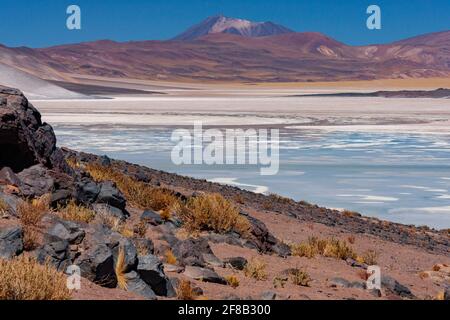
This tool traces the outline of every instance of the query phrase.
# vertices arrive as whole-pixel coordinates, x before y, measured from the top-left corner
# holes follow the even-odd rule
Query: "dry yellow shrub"
[[[58,207],[58,210],[60,214],[63,219],[72,221],[77,222],[89,223],[94,219],[96,215],[94,211],[86,207],[81,205],[77,205],[74,201],[70,201],[65,207]]]
[[[254,258],[249,261],[245,267],[244,272],[245,276],[252,278],[253,278],[259,281],[268,279],[267,278],[266,268],[266,264],[258,259]]]
[[[172,191],[162,188],[157,188],[143,182],[138,181],[122,173],[113,167],[109,166],[102,166],[98,164],[91,163],[86,166],[86,170],[90,173],[94,180],[99,181],[111,181],[115,183],[120,191],[124,194],[128,202],[140,209],[146,210],[149,209],[157,211],[169,208],[179,201],[174,195]]]
[[[227,233],[234,230],[242,235],[248,234],[251,226],[249,222],[244,216],[240,215],[239,210],[229,201],[219,194],[207,194],[192,198],[191,198],[185,206],[180,207],[178,214],[187,229],[192,232],[208,231],[211,230],[220,233]]]
[[[22,256],[8,261],[0,259],[0,300],[67,300],[71,298],[71,294],[67,287],[67,281],[65,275],[56,271],[52,266],[48,264],[40,265],[35,259],[28,257]]]

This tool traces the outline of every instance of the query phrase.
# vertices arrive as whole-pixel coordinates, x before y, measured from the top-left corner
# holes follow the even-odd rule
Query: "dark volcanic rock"
[[[337,277],[329,280],[329,283],[330,287],[336,288],[340,287],[344,288],[348,288],[351,287],[351,283],[347,280],[343,278]]]
[[[116,287],[117,281],[114,268],[114,259],[112,251],[107,245],[100,243],[91,247],[86,251],[83,252],[80,257],[76,260],[76,264],[80,267],[82,276],[93,282],[105,287],[113,288]]]
[[[270,233],[266,225],[262,221],[250,216],[246,216],[251,225],[250,236],[244,246],[254,249],[256,249],[263,253],[274,252],[274,246],[279,244],[278,240]],[[287,248],[279,247],[276,250],[283,255],[288,255]]]
[[[204,258],[204,254],[214,255],[209,245],[208,241],[204,238],[200,238],[196,239],[191,238],[186,240],[180,241],[173,247],[173,252],[179,262],[183,265],[190,266],[194,266],[205,267],[207,263]]]
[[[212,270],[199,267],[191,266],[187,266],[183,274],[184,275],[190,278],[197,280],[201,280],[201,281],[214,283],[226,285],[227,281]]]
[[[9,167],[5,167],[0,170],[0,184],[5,184],[12,185],[18,187],[21,185],[21,181],[20,180],[14,172]]]
[[[81,226],[74,222],[68,221],[60,221],[51,226],[44,236],[44,240],[47,242],[52,242],[60,240],[64,240],[71,244],[80,244],[83,240],[85,236],[85,231],[81,227]]]
[[[41,164],[40,164],[27,168],[18,174],[18,176],[21,181],[21,192],[23,196],[28,197],[38,197],[50,192],[53,190],[55,181],[47,169]]]
[[[141,220],[152,225],[156,226],[161,224],[164,222],[160,215],[157,213],[151,210],[146,210],[142,213],[141,218]]]
[[[100,191],[97,197],[97,198],[96,202],[100,203],[104,203],[120,209],[124,210],[126,206],[126,201],[122,193],[118,190],[113,182],[107,181],[106,182],[102,182],[100,185]]]
[[[147,283],[143,281],[137,272],[133,271],[129,272],[129,273],[125,274],[126,283],[126,287],[127,291],[129,291],[139,295],[143,297],[148,300],[156,300],[157,298],[155,293],[152,289]]]
[[[148,255],[144,256],[140,256],[137,268],[137,270],[140,276],[152,289],[157,295],[162,296],[174,297],[176,293],[169,279],[165,274],[162,262],[154,255]]]
[[[57,270],[61,271],[65,271],[67,267],[71,264],[70,256],[69,243],[66,241],[57,241],[55,242],[49,243],[37,249],[36,253],[36,257],[38,262],[43,264],[48,262],[52,264]]]
[[[42,122],[40,113],[33,107],[19,90],[0,87],[0,151],[0,167],[10,167],[13,171],[18,172],[37,164],[41,164],[48,168],[59,168],[66,172],[70,172],[72,170],[67,166],[62,153],[56,146],[56,138],[51,126]]]
[[[82,178],[76,185],[76,192],[75,197],[78,202],[83,203],[94,203],[96,200],[100,191],[100,187],[98,184],[91,180],[87,178]]]
[[[415,297],[412,293],[408,288],[401,284],[396,280],[388,276],[382,276],[381,280],[382,288],[388,292],[389,292],[393,294],[404,298],[415,299]]]
[[[22,253],[23,251],[23,231],[21,227],[13,227],[9,228],[0,230],[0,258],[9,259]]]
[[[117,218],[123,221],[127,219],[129,216],[126,212],[122,211],[122,210],[104,203],[96,203],[92,205],[92,209],[98,214],[100,214]]]
[[[224,260],[225,265],[229,265],[233,268],[239,270],[243,270],[246,266],[248,262],[247,259],[246,259],[242,257],[232,257]]]

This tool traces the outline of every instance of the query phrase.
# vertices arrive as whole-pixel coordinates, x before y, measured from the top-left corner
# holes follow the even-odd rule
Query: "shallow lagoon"
[[[333,208],[355,210],[367,215],[408,224],[425,225],[440,228],[450,228],[450,135],[426,135],[406,133],[331,132],[312,128],[304,129],[281,129],[280,158],[280,173],[274,176],[261,176],[258,166],[211,166],[201,165],[177,166],[171,163],[170,153],[175,144],[170,140],[172,129],[158,127],[96,126],[87,126],[58,124],[54,126],[60,145],[97,154],[106,154],[112,157],[167,171],[234,185],[257,192],[271,192]]]

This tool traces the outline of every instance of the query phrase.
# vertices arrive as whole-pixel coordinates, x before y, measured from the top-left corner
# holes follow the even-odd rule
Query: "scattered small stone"
[[[224,259],[224,261],[225,265],[229,265],[233,268],[237,270],[244,270],[244,269],[248,263],[248,260],[242,257],[229,257],[231,258]]]
[[[208,253],[204,253],[203,256],[205,262],[209,265],[213,267],[218,267],[223,268],[224,266],[224,262],[222,261],[217,257],[213,254]]]
[[[226,285],[227,281],[222,277],[212,270],[199,267],[191,266],[186,266],[185,270],[183,274],[188,277],[196,280],[200,280],[206,282],[216,283]]]
[[[347,280],[342,278],[337,277],[329,280],[330,287],[337,288],[349,288],[351,287],[351,283]]]
[[[277,293],[272,291],[266,291],[261,294],[261,300],[276,300],[277,298]]]
[[[164,264],[164,268],[165,272],[182,273],[184,270],[185,269],[181,266],[174,265],[170,264]]]
[[[369,293],[375,297],[380,298],[382,297],[382,293],[381,290],[377,289],[372,289],[367,291],[369,292]]]
[[[407,287],[401,284],[396,280],[388,276],[382,276],[381,280],[382,286],[385,290],[395,295],[405,298],[411,299],[415,299],[415,297]]]

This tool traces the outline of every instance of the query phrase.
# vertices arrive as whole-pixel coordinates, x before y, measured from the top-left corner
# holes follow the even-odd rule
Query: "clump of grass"
[[[185,206],[181,206],[178,211],[178,214],[187,230],[194,233],[204,231],[214,231],[218,233],[224,234],[234,230],[242,235],[248,235],[251,226],[249,222],[244,216],[240,215],[239,210],[229,201],[219,194],[206,194],[198,197],[191,198]]]
[[[256,280],[261,281],[266,280],[267,278],[266,268],[266,264],[258,259],[254,258],[249,261],[244,269],[244,272],[245,276],[256,279]]]
[[[271,201],[265,200],[267,201],[264,201],[262,206],[264,210],[269,211],[273,210],[273,203],[269,202]]]
[[[123,248],[124,247],[119,247],[119,250],[116,263],[115,266],[115,272],[117,280],[117,285],[120,289],[127,290],[127,280],[125,274],[125,252]]]
[[[193,300],[197,300],[199,296],[195,291],[192,286],[190,281],[185,280],[181,280],[177,288],[177,299],[180,300],[186,300],[184,301]]]
[[[128,225],[122,224],[118,231],[121,235],[127,238],[133,238],[135,236],[134,232],[135,231],[127,226]]]
[[[307,207],[311,207],[312,205],[312,204],[306,201],[302,200],[298,202],[300,205]]]
[[[96,213],[92,210],[84,206],[75,204],[75,201],[71,201],[64,207],[59,206],[57,210],[60,214],[63,219],[72,221],[77,222],[90,223],[95,219]]]
[[[288,278],[283,276],[276,276],[273,280],[273,285],[275,289],[280,288],[284,288],[286,283],[288,280]]]
[[[38,247],[38,245],[39,241],[38,241],[40,233],[37,230],[37,228],[30,226],[23,226],[23,246],[25,251],[32,251]]]
[[[45,214],[50,211],[49,200],[49,196],[46,195],[31,201],[24,201],[18,205],[17,209],[21,223],[26,226],[38,226],[42,219]]]
[[[70,167],[73,169],[77,169],[81,167],[81,165],[77,160],[75,157],[68,157],[67,159],[66,157],[66,162],[69,166]]]
[[[135,243],[136,250],[138,254],[138,256],[144,256],[148,255],[152,253],[147,246],[140,242],[139,241],[136,245]]]
[[[288,204],[292,204],[294,201],[291,199],[286,197],[280,196],[281,195],[271,193],[268,197],[269,197],[269,201],[273,203]]]
[[[345,217],[349,217],[350,218],[355,217],[359,217],[362,215],[357,212],[348,210],[343,210],[341,214]]]
[[[361,258],[362,262],[368,265],[375,265],[377,264],[378,256],[378,252],[377,252],[374,250],[367,250],[369,251],[364,252]],[[359,260],[358,258],[357,260]]]
[[[50,196],[46,195],[31,201],[28,200],[24,201],[17,206],[17,210],[21,224],[23,229],[24,245],[24,250],[29,251],[34,250],[38,244],[38,234],[39,236],[38,228],[40,227],[40,223],[43,217],[46,213],[50,211],[49,201],[49,197]]]
[[[293,256],[305,257],[310,259],[315,257],[318,252],[317,252],[316,248],[308,243],[301,243],[297,244],[292,244],[291,247],[291,251]]]
[[[311,286],[310,285],[311,279],[309,275],[306,271],[301,269],[296,268],[289,271],[289,274],[291,282],[295,285],[307,287]]]
[[[341,241],[336,239],[320,239],[316,237],[310,237],[307,242],[303,242],[298,244],[291,245],[292,253],[295,257],[296,256],[311,258],[315,257],[317,255],[322,255],[322,256],[345,260],[349,258],[356,258],[356,254],[351,247],[349,247],[345,241]]]
[[[134,225],[133,228],[134,234],[138,236],[139,237],[144,238],[146,234],[147,230],[147,223],[144,221],[140,221]]]
[[[140,209],[147,210],[149,209],[159,211],[171,207],[179,201],[172,191],[162,188],[156,188],[146,183],[134,179],[122,173],[118,170],[111,166],[103,166],[95,163],[86,164],[86,169],[95,181],[111,181],[115,183],[120,191],[123,193],[129,202]]]
[[[166,208],[162,210],[160,214],[161,219],[166,222],[170,220],[172,217],[171,210],[170,208]]]
[[[243,196],[241,194],[237,194],[236,196],[235,194],[234,200],[236,203],[241,204],[245,204],[245,200]]]
[[[345,241],[341,241],[336,239],[332,239],[330,240],[329,240],[322,254],[326,257],[330,257],[343,260],[350,258],[354,259],[356,256],[356,254],[351,247],[349,247]]]
[[[352,235],[348,237],[347,240],[350,244],[354,244],[356,241],[356,240],[355,236]]]
[[[226,282],[227,280],[228,285],[235,289],[235,288],[239,287],[240,283],[239,279],[235,275],[231,275],[226,277],[225,278]]]
[[[40,265],[35,259],[23,255],[11,260],[0,260],[0,300],[67,300],[71,298],[71,294],[66,285],[67,280],[64,274],[58,272],[49,264]]]
[[[176,265],[177,263],[177,259],[172,250],[170,249],[168,249],[165,253],[165,259],[166,263],[173,265]]]
[[[113,231],[119,233],[125,237],[130,238],[134,237],[134,230],[127,226],[120,218],[112,216],[106,212],[100,212],[96,215],[99,217],[101,223],[109,228]]]
[[[9,210],[9,206],[1,197],[0,200],[0,215],[2,215],[6,214]]]

